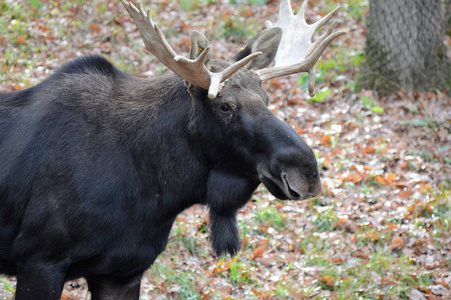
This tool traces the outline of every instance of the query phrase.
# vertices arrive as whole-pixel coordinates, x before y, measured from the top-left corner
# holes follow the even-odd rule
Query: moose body
[[[238,238],[235,234],[235,211],[247,201],[260,182],[249,166],[233,166],[244,162],[230,160],[230,153],[220,123],[206,112],[212,101],[193,102],[182,79],[175,74],[150,80],[139,79],[122,73],[101,57],[86,57],[74,61],[40,84],[27,90],[11,94],[0,94],[0,155],[1,159],[0,196],[0,272],[18,276],[19,280],[40,272],[43,267],[52,275],[46,283],[52,286],[71,278],[105,275],[121,278],[138,278],[152,264],[156,257],[165,247],[172,224],[177,214],[193,204],[215,202],[211,207],[217,210],[217,225],[232,227],[232,231],[225,229],[220,234],[217,247],[221,252],[229,248],[232,253],[237,250]],[[39,275],[33,285],[44,289],[46,279]],[[48,266],[50,260],[55,266]]]
[[[176,73],[152,79],[142,79],[123,73],[102,57],[90,56],[79,58],[64,66],[49,78],[36,86],[15,93],[0,93],[0,272],[18,277],[16,299],[59,299],[66,280],[85,276],[93,299],[138,299],[142,274],[165,248],[172,225],[178,214],[194,204],[203,204],[209,207],[212,246],[218,255],[237,253],[240,244],[236,221],[237,210],[247,202],[262,181],[273,195],[281,199],[304,199],[317,195],[321,189],[316,159],[312,151],[292,128],[268,110],[268,97],[260,85],[262,80],[304,70],[309,71],[331,40],[340,34],[328,32],[322,42],[315,44],[310,55],[293,69],[267,67],[274,63],[282,32],[278,27],[264,30],[230,61],[210,60],[208,41],[196,32],[192,37],[191,60],[178,57],[139,4],[137,8],[124,0],[124,5],[137,24],[147,48]],[[191,71],[200,66],[200,72],[193,75]]]

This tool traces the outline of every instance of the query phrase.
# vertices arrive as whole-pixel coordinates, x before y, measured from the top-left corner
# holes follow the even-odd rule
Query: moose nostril
[[[290,195],[291,195],[293,199],[298,199],[302,197],[296,192],[289,187],[291,186],[288,186]]]
[[[297,191],[293,190],[293,188],[291,187],[289,182],[287,178],[287,173],[283,171],[281,174],[282,180],[288,192],[291,199],[300,199],[301,197]]]

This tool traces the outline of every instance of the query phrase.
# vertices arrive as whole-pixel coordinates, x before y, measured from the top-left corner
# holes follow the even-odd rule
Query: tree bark
[[[445,31],[446,27],[445,12],[441,0],[370,0],[369,18],[368,18],[365,49],[365,58],[358,81],[358,87],[375,90],[382,94],[389,94],[397,92],[400,88],[410,91],[444,89],[450,84],[451,74],[450,62],[444,42]]]

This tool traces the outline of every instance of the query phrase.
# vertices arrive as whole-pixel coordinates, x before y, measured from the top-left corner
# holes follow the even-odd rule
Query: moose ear
[[[201,33],[197,31],[193,31],[193,32],[191,36],[190,53],[190,59],[196,59],[210,44],[207,38]],[[208,53],[205,63],[207,67],[211,57],[211,53]]]
[[[282,34],[282,29],[278,27],[272,27],[274,28],[265,29],[261,31],[254,37],[251,40],[246,46],[231,59],[232,62],[238,61],[243,58],[253,53],[254,53],[259,51],[263,53],[253,60],[247,67],[249,69],[257,70],[265,68],[272,64],[277,53],[278,48],[281,40]]]

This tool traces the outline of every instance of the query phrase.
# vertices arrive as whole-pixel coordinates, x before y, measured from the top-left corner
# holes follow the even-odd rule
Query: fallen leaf
[[[362,249],[358,249],[352,253],[351,256],[354,257],[364,259],[369,259],[369,254],[368,254]]]
[[[97,32],[101,31],[100,30],[100,29],[99,25],[95,23],[91,23],[90,26],[92,31]]]
[[[427,299],[420,291],[416,289],[412,289],[408,295],[409,299],[412,300],[427,300]]]
[[[403,198],[407,198],[411,196],[413,193],[413,191],[411,190],[404,190],[406,191],[401,191],[399,194],[399,196]]]
[[[389,277],[383,276],[381,278],[381,285],[386,285],[384,284],[393,285],[399,286],[400,284],[400,283],[393,279]]]
[[[335,278],[331,276],[327,275],[326,275],[319,278],[319,281],[324,284],[330,289],[332,289],[334,286],[335,282]]]
[[[270,80],[272,86],[274,86],[276,88],[280,88],[282,86],[282,82],[278,79],[276,78],[274,78]]]
[[[400,237],[395,237],[391,239],[390,246],[391,250],[398,250],[402,248],[406,245],[406,243],[404,239]]]
[[[257,258],[262,257],[264,252],[265,252],[266,248],[267,247],[263,245],[261,246],[260,246],[256,248],[252,251],[252,259],[255,260]]]
[[[370,154],[376,152],[376,149],[372,147],[370,147],[364,148],[366,147],[360,149],[360,150],[362,154]]]
[[[16,38],[16,43],[19,45],[25,45],[27,44],[26,39],[26,37],[22,35]]]

